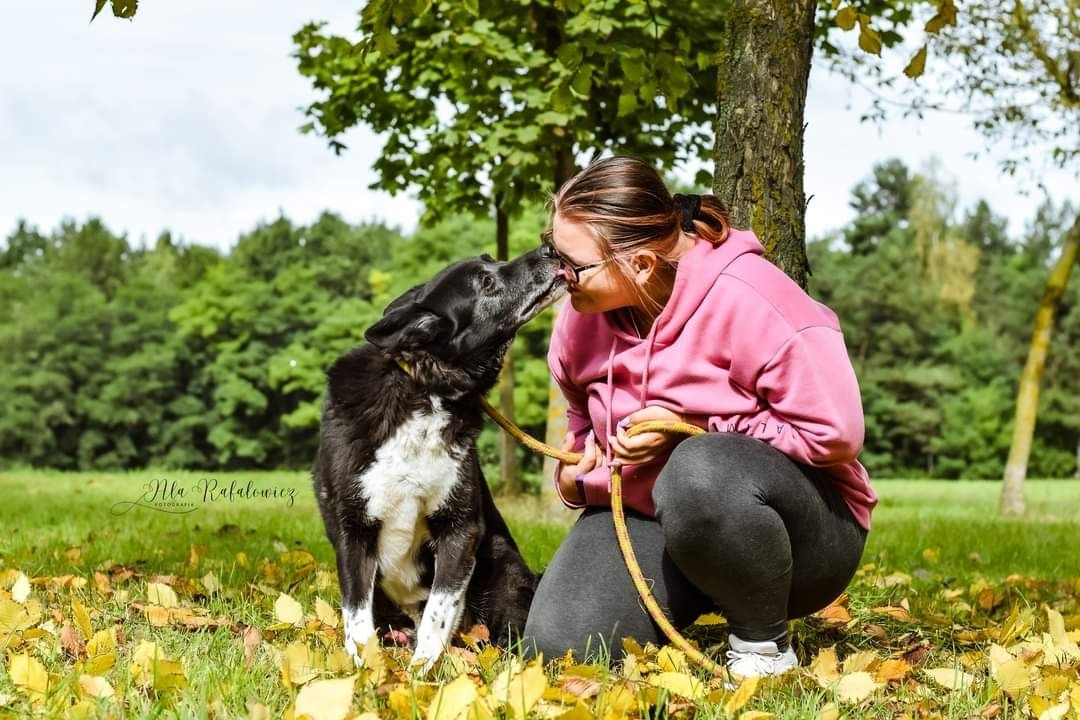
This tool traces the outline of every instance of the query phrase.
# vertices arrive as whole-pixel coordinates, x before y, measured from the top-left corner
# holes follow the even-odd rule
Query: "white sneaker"
[[[726,652],[727,660],[726,664],[729,672],[738,677],[763,676],[779,675],[799,666],[798,659],[790,646],[783,652],[779,651],[776,643],[772,641],[751,642],[743,640],[733,634],[729,634],[730,649]]]

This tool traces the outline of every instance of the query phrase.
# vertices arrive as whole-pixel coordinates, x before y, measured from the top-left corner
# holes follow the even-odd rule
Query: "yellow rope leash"
[[[650,616],[672,644],[691,660],[713,674],[727,678],[727,671],[694,647],[683,637],[668,619],[653,595],[635,555],[626,523],[622,494],[622,478],[620,469],[618,465],[611,467],[611,506],[616,537],[626,566],[633,583]],[[485,399],[480,399],[483,407],[496,423],[524,445],[536,451],[567,463],[575,464],[581,460],[582,454],[558,450],[529,436],[512,423]],[[638,423],[627,428],[626,432],[629,437],[645,432],[656,431],[682,432],[688,435],[704,434],[705,430],[689,423],[655,420]]]
[[[671,643],[691,660],[715,675],[727,678],[727,671],[690,644],[669,621],[650,590],[633,550],[626,522],[622,496],[622,480],[620,468],[616,465],[611,468],[611,505],[616,537],[631,579],[649,614]],[[575,464],[582,459],[583,454],[563,451],[550,446],[525,433],[485,399],[481,398],[482,407],[489,416],[510,435],[530,449],[569,464]],[[681,432],[690,435],[704,434],[706,430],[685,422],[653,420],[639,423],[627,428],[626,434],[631,437],[644,432],[657,431]],[[397,362],[407,374],[411,374],[411,367],[398,357]]]

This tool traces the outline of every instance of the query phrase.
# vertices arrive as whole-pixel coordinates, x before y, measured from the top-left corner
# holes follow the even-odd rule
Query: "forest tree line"
[[[307,227],[280,217],[241,236],[227,253],[162,234],[149,247],[135,246],[97,219],[65,223],[47,234],[22,222],[6,239],[0,255],[0,433],[0,467],[32,466],[79,470],[305,468],[313,459],[326,369],[338,355],[356,345],[390,299],[458,258],[493,251],[494,221],[454,215],[407,235],[378,223],[352,225],[329,212]],[[1056,249],[1077,209],[1045,202],[1025,228],[1009,233],[1005,221],[986,201],[961,209],[949,184],[930,171],[919,175],[896,160],[879,165],[850,192],[855,219],[836,233],[807,243],[810,294],[837,311],[860,385],[866,417],[866,441],[861,459],[874,477],[1000,478],[1008,452],[1018,379],[1029,345],[1033,317]],[[1080,438],[1080,283],[1071,282],[1062,300],[1042,387],[1029,477],[1074,476]],[[548,390],[546,347],[552,316],[549,309],[520,332],[513,353],[515,418],[531,435],[544,436]],[[509,232],[511,255],[535,246],[546,219],[543,207],[528,204]],[[480,450],[489,482],[499,480],[498,429],[491,424],[480,437]],[[519,464],[527,488],[540,486],[540,459],[520,449]]]

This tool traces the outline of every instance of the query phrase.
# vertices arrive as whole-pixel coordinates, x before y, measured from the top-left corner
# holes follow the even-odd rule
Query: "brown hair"
[[[552,215],[585,224],[590,230],[604,259],[613,260],[620,281],[658,314],[661,304],[639,288],[632,280],[633,272],[628,260],[629,250],[646,249],[655,253],[662,263],[671,266],[673,258],[670,254],[677,244],[684,220],[684,205],[673,197],[656,170],[640,159],[629,156],[614,156],[595,161],[568,180],[551,196]],[[713,194],[700,195],[700,205],[692,220],[693,231],[716,246],[727,240],[731,224],[726,208]]]

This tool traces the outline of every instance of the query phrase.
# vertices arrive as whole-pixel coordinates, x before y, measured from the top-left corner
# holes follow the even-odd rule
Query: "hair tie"
[[[695,231],[695,227],[693,221],[698,217],[701,205],[701,196],[697,194],[686,195],[677,193],[672,197],[676,205],[679,209],[681,214],[681,221],[680,225],[683,231],[690,233]]]

